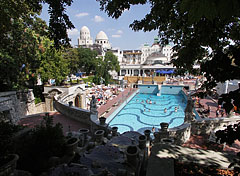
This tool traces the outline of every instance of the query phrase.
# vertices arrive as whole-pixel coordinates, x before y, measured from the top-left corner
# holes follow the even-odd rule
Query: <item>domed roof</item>
[[[108,40],[108,38],[106,34],[104,33],[106,32],[101,31],[97,34],[96,39],[97,40]]]
[[[87,28],[89,27],[83,26],[80,31],[80,33],[81,33],[85,32],[90,33],[90,30]]]

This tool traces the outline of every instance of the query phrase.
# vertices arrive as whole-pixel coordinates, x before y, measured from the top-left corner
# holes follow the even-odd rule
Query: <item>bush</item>
[[[48,159],[52,156],[56,156],[60,157],[62,156],[64,152],[63,151],[65,142],[65,138],[63,134],[62,127],[62,125],[60,124],[53,125],[53,118],[50,116],[46,116],[41,124],[33,129],[31,133],[23,138],[19,144],[18,143],[17,153],[20,157],[18,163],[18,165],[19,169],[28,171],[35,175],[37,175],[48,169]]]
[[[42,102],[41,98],[37,98],[39,97],[35,98],[35,104],[41,103]]]
[[[22,127],[17,125],[11,124],[10,122],[6,122],[0,121],[0,156],[3,156],[12,153],[14,153],[13,140],[12,138],[15,133],[22,129]]]

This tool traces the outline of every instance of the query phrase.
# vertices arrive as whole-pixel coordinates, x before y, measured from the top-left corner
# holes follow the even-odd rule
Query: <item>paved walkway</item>
[[[136,91],[137,89],[130,88],[126,88],[124,91],[119,93],[119,95],[111,100],[109,100],[106,104],[101,106],[97,109],[98,111],[98,115],[99,117],[110,108],[112,109],[107,113],[103,116],[106,118],[109,117],[111,113],[115,111],[119,106],[121,104],[122,100],[124,100],[129,97],[129,96],[133,94],[132,93]],[[118,104],[119,105],[114,107],[112,106],[116,103],[119,102]]]
[[[78,121],[64,116],[58,112],[52,112],[49,114],[53,116],[53,120],[54,124],[59,123],[61,123],[63,127],[63,131],[65,136],[67,131],[68,133],[69,129],[69,126],[71,131],[77,131],[81,128],[85,128],[90,129],[90,126],[82,123]],[[32,128],[37,125],[40,125],[43,120],[43,118],[45,115],[45,113],[40,113],[42,114],[38,114],[27,116],[27,117],[20,120],[19,124],[25,126]]]
[[[230,146],[226,144],[224,148],[224,145],[222,144],[214,143],[209,141],[209,135],[191,135],[190,139],[185,143],[181,146],[192,148],[198,149],[211,150],[223,152],[228,152],[228,153],[236,155],[239,151],[240,153],[240,142],[237,140]]]
[[[218,152],[211,150],[194,149],[173,145],[159,144],[152,147],[151,154],[148,162],[147,175],[148,176],[154,176],[158,175],[165,176],[174,176],[174,164],[172,159],[176,159],[180,161],[187,162],[193,162],[198,164],[202,164],[208,166],[213,165],[218,167],[219,168],[223,169],[227,169],[231,161],[232,161],[235,156],[224,152]]]

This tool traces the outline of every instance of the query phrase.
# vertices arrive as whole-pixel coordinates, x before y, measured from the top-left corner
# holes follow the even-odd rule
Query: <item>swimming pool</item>
[[[143,133],[147,129],[153,130],[151,127],[160,128],[160,122],[165,122],[169,123],[169,128],[176,127],[184,123],[184,110],[186,106],[186,102],[182,94],[163,94],[160,96],[153,94],[143,94],[139,93],[141,94],[136,94],[120,112],[109,122],[109,126],[111,127],[115,126],[118,127],[118,132],[122,133],[126,131],[137,131]],[[147,103],[146,100],[151,101],[152,104]],[[163,111],[166,107],[166,112]]]

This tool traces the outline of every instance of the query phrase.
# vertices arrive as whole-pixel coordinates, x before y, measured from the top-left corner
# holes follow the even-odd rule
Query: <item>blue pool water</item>
[[[163,94],[159,96],[152,94],[138,94],[133,97],[125,107],[109,122],[109,126],[113,127],[114,126],[118,127],[118,132],[122,133],[126,131],[137,131],[141,133],[145,130],[148,129],[152,130],[152,127],[155,127],[156,131],[160,126],[160,122],[165,122],[169,123],[169,129],[183,124],[184,120],[184,110],[186,106],[186,102],[181,94],[176,95],[168,94]],[[151,100],[152,104],[146,103],[146,100]],[[177,112],[175,112],[175,107],[178,107]],[[167,110],[166,114],[164,111],[165,107]]]

